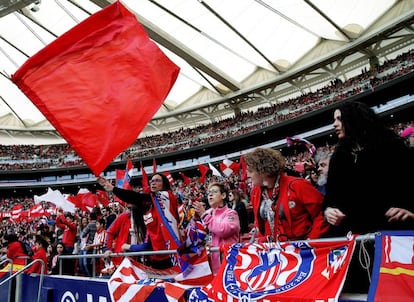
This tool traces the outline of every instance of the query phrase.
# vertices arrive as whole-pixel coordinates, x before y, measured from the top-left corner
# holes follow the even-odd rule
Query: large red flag
[[[131,145],[160,107],[170,91],[179,73],[179,68],[149,38],[141,24],[137,21],[136,16],[126,9],[118,0],[117,1],[88,18],[67,32],[26,61],[24,65],[12,76],[12,80],[38,108],[62,136],[85,162],[95,175],[99,175],[116,156]]]
[[[98,201],[98,197],[87,189],[80,188],[76,196],[74,196],[71,200],[75,205],[75,206],[83,211],[87,212],[91,212],[93,208],[99,206]]]

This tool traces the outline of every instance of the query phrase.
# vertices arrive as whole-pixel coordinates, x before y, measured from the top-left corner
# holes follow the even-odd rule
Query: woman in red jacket
[[[30,257],[26,254],[22,244],[18,239],[17,235],[13,233],[9,233],[11,234],[6,234],[4,238],[7,242],[7,247],[5,247],[1,249],[1,253],[2,253],[6,254],[7,258],[11,259],[13,262],[13,272],[17,271],[25,266]],[[2,272],[7,271],[8,271],[9,267],[8,265],[6,268],[1,270]]]
[[[255,219],[255,226],[263,240],[278,241],[309,239],[319,238],[328,231],[329,226],[324,220],[322,209],[323,203],[323,195],[306,180],[302,178],[289,176],[284,172],[285,164],[285,159],[279,151],[268,148],[256,148],[255,150],[245,155],[244,157],[247,167],[247,171],[248,175],[251,179],[253,187],[251,191],[251,202],[253,207]]]
[[[32,258],[32,262],[36,260],[37,259],[39,259],[43,261],[43,271],[46,275],[47,273],[48,261],[47,250],[46,252],[47,246],[50,244],[41,236],[37,235],[36,237],[35,244],[35,252]],[[41,274],[42,272],[42,264],[41,262],[37,262],[32,265],[32,266],[28,268],[25,272],[29,274],[35,273],[36,274]]]

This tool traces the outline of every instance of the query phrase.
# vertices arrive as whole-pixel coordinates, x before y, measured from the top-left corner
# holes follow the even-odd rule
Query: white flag
[[[43,201],[48,202],[50,202],[56,205],[56,207],[61,208],[66,212],[69,212],[74,213],[75,211],[75,207],[73,203],[69,202],[59,190],[53,190],[49,187],[48,190],[46,194],[40,196],[34,195],[34,200],[35,204],[39,203]]]
[[[209,165],[210,170],[212,170],[212,175],[218,176],[219,177],[223,177],[221,173],[210,163],[208,163]]]

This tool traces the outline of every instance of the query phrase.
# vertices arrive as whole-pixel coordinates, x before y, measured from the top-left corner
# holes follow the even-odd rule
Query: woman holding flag
[[[178,224],[177,201],[171,189],[169,181],[163,174],[155,173],[150,180],[150,193],[143,193],[116,187],[109,181],[102,177],[98,177],[98,182],[106,191],[113,192],[114,195],[123,201],[137,206],[143,216],[145,225],[147,229],[147,235],[154,251],[161,250],[171,250],[178,249],[181,244],[178,229]],[[154,268],[159,269],[164,269],[178,266],[178,262],[176,258],[171,255],[152,255],[149,260],[149,265]]]

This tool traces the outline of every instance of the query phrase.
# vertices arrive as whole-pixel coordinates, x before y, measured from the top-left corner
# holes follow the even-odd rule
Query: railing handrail
[[[43,282],[44,276],[45,264],[43,260],[41,259],[35,259],[16,272],[12,274],[8,277],[0,282],[0,286],[14,278],[24,273],[26,269],[27,269],[34,265],[35,263],[40,262],[41,264],[41,270],[39,284],[37,300],[37,302],[40,302],[41,290]]]
[[[116,257],[139,256],[149,256],[158,255],[175,254],[179,252],[175,249],[170,250],[162,250],[154,251],[150,250],[146,251],[131,252],[113,253],[108,255],[109,258]],[[62,259],[80,259],[89,258],[93,259],[102,258],[108,258],[103,254],[81,254],[83,255],[75,254],[70,255],[58,255],[59,268],[60,274],[62,274]],[[292,243],[305,242],[309,243],[320,242],[338,241],[349,240],[349,237],[345,236],[343,237],[330,237],[315,239],[300,240],[292,241],[287,241]],[[368,234],[358,235],[354,238],[357,242],[362,241],[374,241],[376,233],[366,233]],[[219,252],[221,247],[212,246],[208,246],[208,252]],[[92,277],[96,277],[95,266],[95,262],[93,268]]]

